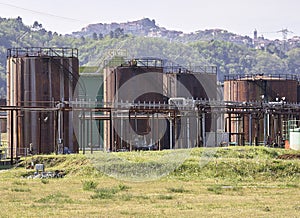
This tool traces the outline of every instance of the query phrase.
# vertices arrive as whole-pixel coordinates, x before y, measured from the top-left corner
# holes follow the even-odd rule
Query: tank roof
[[[7,58],[12,57],[38,57],[42,56],[57,57],[74,57],[78,58],[78,49],[76,48],[68,48],[64,47],[60,48],[56,47],[54,48],[30,47],[27,47],[23,48],[11,48],[7,49]]]
[[[299,81],[299,76],[294,74],[233,74],[231,75],[224,75],[224,81],[239,80],[246,80],[250,81],[261,80],[292,80]]]
[[[170,73],[174,74],[181,73],[202,73],[217,74],[217,67],[215,66],[191,66],[188,68],[177,64],[171,61],[165,59],[149,57],[143,57],[145,58],[141,58],[123,59],[122,59],[121,63],[119,59],[115,60],[106,60],[105,66],[127,67],[134,67],[159,68],[163,69],[164,74],[165,73]]]

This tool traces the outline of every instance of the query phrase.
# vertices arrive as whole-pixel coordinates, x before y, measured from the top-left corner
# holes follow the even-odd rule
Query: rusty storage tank
[[[62,102],[72,100],[74,95],[75,86],[79,76],[79,68],[78,53],[77,49],[65,48],[14,48],[8,49],[7,56],[7,105],[12,107],[16,106],[22,108],[12,115],[10,111],[8,115],[8,139],[13,133],[13,141],[10,142],[10,147],[13,146],[14,152],[18,155],[25,155],[29,152],[37,154],[67,151],[71,152],[78,152],[78,144],[73,131],[73,120],[71,111],[65,110],[58,112],[55,108],[68,106],[60,103]],[[36,110],[33,108],[43,108],[43,110]]]
[[[0,136],[2,132],[3,133],[6,133],[7,131],[7,116],[5,111],[0,111]],[[6,106],[6,99],[0,99],[0,106]],[[0,145],[2,145],[2,142],[1,140]],[[2,140],[2,138],[0,139]]]
[[[168,99],[177,97],[189,99],[206,98],[216,99],[216,67],[210,68],[213,73],[203,72],[192,72],[182,67],[166,66],[161,59],[136,59],[123,64],[117,68],[107,69],[104,84],[104,97],[106,102],[133,102],[138,103],[142,106],[144,102],[168,104]],[[118,122],[114,118],[114,127],[118,129],[130,129],[141,137],[145,137],[148,144],[152,142],[146,138],[151,134],[155,134],[154,138],[160,138],[157,147],[161,149],[171,148],[169,147],[178,148],[188,147],[187,141],[196,141],[196,128],[191,128],[190,133],[192,140],[189,140],[187,134],[179,134],[182,125],[186,126],[187,122],[191,123],[196,120],[192,118],[188,122],[183,119],[177,119],[172,128],[173,137],[176,137],[176,140],[172,140],[173,145],[170,145],[170,119],[166,122],[161,118],[157,118],[153,119],[153,112],[147,113],[143,112],[147,119],[142,119],[139,115],[138,110],[130,109],[130,122],[131,127],[125,126]],[[113,139],[108,137],[113,134],[107,134],[110,132],[109,125],[106,125],[105,135],[106,137],[105,141],[111,140],[109,143],[116,147],[120,144],[119,138],[114,134]],[[210,116],[208,113],[205,119],[206,130],[210,132],[211,120]],[[156,132],[164,123],[167,123],[165,127],[166,131]],[[131,140],[141,143],[139,139],[135,138]],[[119,130],[120,135],[125,135],[126,133]],[[163,113],[163,110],[154,113]],[[175,141],[179,142],[175,146]],[[164,135],[159,135],[164,132]]]
[[[196,66],[191,69],[187,69],[180,66],[172,66],[164,69],[165,72],[164,77],[164,85],[168,88],[164,90],[166,95],[174,98],[178,97],[188,99],[204,99],[208,100],[217,99],[217,68],[214,66]],[[216,129],[217,127],[212,125],[212,116],[209,109],[200,116],[206,119],[199,118],[197,113],[190,112],[180,119],[180,122],[177,123],[177,128],[180,133],[177,146],[181,148],[188,144],[192,143],[195,146],[204,146],[206,143],[202,140],[205,139],[205,135],[207,135],[211,132],[217,131]],[[194,128],[190,128],[188,137],[184,130],[180,130],[180,128],[184,128],[189,125],[189,126]],[[205,124],[203,130],[201,124],[199,129],[197,122]]]
[[[254,75],[229,75],[225,76],[224,85],[224,101],[249,102],[259,102],[263,103],[274,102],[280,102],[297,103],[297,90],[298,80],[296,75],[285,74],[271,75],[258,74]],[[266,130],[264,130],[264,119],[260,113],[253,113],[251,116],[251,122],[249,119],[250,115],[245,116],[241,115],[235,115],[230,119],[235,120],[231,126],[231,132],[236,135],[236,141],[245,141],[250,144],[257,143],[255,144],[266,142]],[[282,123],[284,116],[277,114],[273,114],[268,120],[268,132],[267,136],[274,139],[282,133]],[[252,123],[251,129],[249,129],[249,121]],[[251,133],[249,138],[249,132]]]
[[[118,103],[125,102],[140,104],[140,105],[151,102],[152,103],[167,103],[167,99],[163,95],[163,62],[161,59],[151,58],[135,58],[137,59],[125,60],[117,67],[105,68],[104,79],[104,102],[113,102],[113,104],[116,108]],[[130,108],[129,114],[125,114],[113,115],[114,119],[114,124],[113,124],[115,131],[112,137],[109,128],[110,128],[108,124],[105,125],[104,141],[106,145],[106,148],[113,151],[137,144],[145,144],[149,145],[151,144],[148,133],[151,131],[150,122],[148,118],[141,118],[145,115],[139,112],[140,110],[136,108]],[[123,122],[122,117],[126,116],[130,120],[127,122]],[[131,130],[131,133],[122,132],[120,129]],[[135,138],[130,138],[135,132]],[[127,140],[123,140],[120,138],[127,138]]]
[[[300,103],[300,83],[298,83],[297,88],[297,103]]]

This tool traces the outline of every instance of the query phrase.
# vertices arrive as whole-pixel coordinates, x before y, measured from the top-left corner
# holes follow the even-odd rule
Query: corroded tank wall
[[[119,102],[140,103],[140,107],[143,107],[143,103],[154,103],[168,104],[168,99],[177,97],[189,99],[217,99],[216,73],[198,73],[178,71],[164,71],[164,68],[151,65],[125,65],[114,68],[108,68],[105,70],[104,89],[104,102]],[[174,137],[172,147],[178,147],[182,148],[195,145],[199,143],[197,138],[199,134],[196,127],[200,126],[200,119],[189,118],[190,115],[184,118],[177,118],[176,122],[170,126],[170,120],[156,117],[157,113],[145,112],[141,115],[132,108],[129,114],[121,114],[117,115],[112,112],[112,122],[115,130],[110,129],[110,124],[105,124],[104,142],[109,149],[116,150],[128,145],[128,143],[121,140],[121,136],[132,135],[132,133],[137,133],[138,137],[128,139],[132,145],[141,138],[149,145],[155,143],[161,149],[170,148],[170,135],[172,131]],[[204,132],[208,132],[212,131],[211,116],[209,113],[205,115],[205,128]],[[150,137],[162,139],[158,142],[154,142]],[[135,118],[140,115],[146,116],[149,118]],[[122,122],[129,117],[129,122]],[[187,130],[187,126],[191,126],[196,128],[191,128]],[[162,131],[164,124],[166,129]],[[125,132],[128,128],[131,132]]]
[[[158,97],[157,93],[163,93],[163,87],[162,83],[163,79],[162,68],[158,67],[134,67],[130,66],[128,67],[118,67],[107,73],[105,79],[107,84],[105,91],[105,99],[109,102],[115,101],[116,102],[124,101],[135,102],[142,102],[146,101],[163,102],[163,97]],[[154,95],[151,94],[154,93]]]
[[[297,103],[300,103],[300,85],[298,82],[297,89]]]
[[[1,111],[0,114],[0,134],[2,133],[6,133],[7,131],[7,117],[5,112]],[[0,106],[5,106],[6,104],[6,99],[0,99]]]
[[[164,74],[164,84],[166,88],[163,92],[169,97],[182,97],[188,99],[217,99],[217,88],[216,73],[205,73],[189,72],[187,73],[168,73]],[[212,132],[216,131],[216,127],[212,125],[212,116],[210,113],[206,113],[205,116],[205,122],[204,120],[205,126],[203,132]],[[177,124],[178,131],[181,131],[181,136],[186,137],[183,133],[184,131],[180,129],[185,127],[187,122],[189,122],[189,125],[195,127],[197,126],[197,120],[194,116],[194,118],[187,121],[183,119]],[[190,138],[197,138],[198,133],[197,132],[197,128],[192,128],[189,130]]]
[[[251,102],[279,102],[283,103],[285,102],[294,103],[298,102],[297,95],[298,80],[291,75],[281,75],[271,77],[258,75],[254,75],[252,76],[248,76],[232,78],[224,81],[224,101]],[[243,137],[246,142],[255,143],[257,144],[262,142],[266,143],[269,139],[274,141],[282,136],[282,121],[285,119],[283,115],[277,114],[271,114],[265,115],[261,113],[253,112],[252,114],[242,115],[232,115],[231,120],[231,129],[227,131],[231,131],[235,136],[231,139],[234,141],[240,141],[237,137]],[[229,125],[227,120],[227,125]],[[229,119],[229,117],[225,118]]]
[[[79,63],[77,57],[72,56],[70,57],[53,56],[45,54],[33,55],[16,55],[8,57],[7,62],[7,94],[8,92],[7,103],[8,106],[22,106],[33,109],[21,110],[14,114],[13,131],[11,128],[10,114],[9,113],[8,127],[9,139],[12,132],[14,139],[12,145],[16,153],[21,155],[30,152],[37,154],[54,152],[59,148],[58,143],[62,148],[66,147],[72,152],[78,152],[78,144],[73,131],[73,123],[72,112],[64,111],[60,113],[49,108],[56,108],[58,102],[72,100],[76,83],[78,78]],[[35,107],[42,107],[46,109],[42,111],[34,110]]]
[[[163,96],[163,68],[160,66],[155,66],[149,65],[145,66],[129,65],[127,66],[121,66],[114,68],[108,68],[105,70],[104,89],[104,102],[132,102],[136,103],[140,102],[142,104],[152,102],[159,103],[167,102],[168,99]],[[128,146],[129,141],[133,142],[136,138],[130,138],[133,132],[150,144],[149,133],[151,132],[150,121],[149,119],[135,118],[140,115],[135,112],[134,108],[130,109],[130,114],[120,115],[124,117],[125,116],[129,119],[127,123],[123,121],[125,120],[115,114],[113,119],[114,133],[112,137],[110,129],[110,124],[105,124],[104,131],[104,143],[106,144],[106,148],[111,150],[117,150]],[[111,139],[113,142],[113,147],[109,148],[109,146]],[[131,133],[122,130],[121,129],[129,130],[130,128]],[[121,140],[121,135],[128,140]],[[159,120],[155,125],[159,126]],[[148,117],[152,117],[150,113]],[[164,138],[163,141],[167,141]],[[113,137],[113,139],[109,138]]]
[[[276,101],[276,98],[279,98],[279,101],[284,96],[286,102],[297,102],[297,86],[298,82],[295,80],[285,80],[273,78],[272,79],[265,78],[257,79],[252,80],[248,79],[236,80],[232,80],[224,81],[224,101],[238,101],[242,102],[259,101]],[[265,97],[262,100],[262,95]]]

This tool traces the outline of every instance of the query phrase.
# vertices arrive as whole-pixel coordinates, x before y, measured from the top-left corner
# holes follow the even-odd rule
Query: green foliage
[[[125,191],[129,189],[130,187],[123,184],[119,184],[118,186],[110,188],[105,188],[107,187],[102,188],[94,189],[95,194],[91,195],[91,198],[94,199],[111,199],[115,196],[114,195],[121,191]],[[128,196],[130,195],[128,195],[127,198],[129,198]],[[130,199],[126,199],[128,200]],[[131,196],[130,198],[131,199]]]
[[[126,185],[122,184],[120,184],[119,183],[118,188],[120,191],[124,191],[130,189],[130,187]]]
[[[83,190],[87,191],[94,190],[97,188],[98,184],[99,183],[91,180],[87,180],[89,181],[83,181]]]
[[[169,200],[173,199],[173,196],[169,195],[158,195],[158,199],[163,200]]]
[[[222,185],[216,185],[215,183],[215,185],[208,187],[207,190],[215,193],[216,194],[222,194],[223,192]]]
[[[48,184],[49,182],[49,180],[47,179],[41,179],[41,182],[44,184]]]
[[[46,195],[48,196],[43,197],[36,201],[38,203],[43,203],[47,204],[52,203],[58,204],[59,203],[73,203],[74,201],[68,196],[61,193],[53,193],[55,194]]]
[[[174,193],[183,193],[188,192],[190,191],[183,188],[184,187],[180,187],[178,188],[168,188],[167,190]]]
[[[14,192],[30,192],[32,191],[28,188],[11,188],[11,191]]]
[[[188,67],[198,65],[216,65],[218,68],[218,79],[222,80],[224,74],[255,74],[260,73],[271,74],[300,73],[300,48],[297,47],[284,50],[271,42],[262,49],[254,49],[253,46],[235,43],[227,41],[233,35],[225,31],[217,32],[213,39],[211,34],[198,32],[199,33],[187,37],[183,36],[172,40],[161,38],[141,37],[124,34],[124,30],[120,28],[111,31],[110,35],[104,36],[99,33],[94,33],[89,36],[75,37],[71,35],[60,35],[55,32],[47,31],[36,20],[34,23],[35,28],[24,25],[21,18],[11,19],[0,18],[0,95],[4,96],[6,91],[6,69],[6,49],[13,47],[71,47],[79,49],[79,57],[80,65],[93,66],[103,66],[105,60],[111,60],[110,49],[121,50],[119,49],[127,50],[128,57],[156,57],[170,60],[180,65]]]
[[[19,181],[13,181],[13,183],[11,184],[23,186],[28,184],[27,183],[23,181],[17,180]]]
[[[134,198],[135,197],[131,194],[124,194],[120,196],[120,199],[124,201],[128,201]]]

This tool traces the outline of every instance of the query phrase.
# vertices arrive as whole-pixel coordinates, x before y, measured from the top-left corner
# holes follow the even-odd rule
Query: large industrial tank
[[[119,103],[133,103],[141,105],[150,103],[167,103],[168,99],[163,96],[163,63],[161,59],[151,58],[140,58],[125,61],[117,67],[109,68],[105,68],[104,79],[104,102],[111,102],[114,107],[117,108]],[[153,136],[152,134],[151,125],[159,126],[162,120],[157,120],[155,124],[151,123],[148,117],[152,117],[152,113],[145,114],[145,112],[140,112],[139,109],[133,107],[129,109],[129,114],[123,114],[119,112],[112,112],[113,120],[114,134],[110,129],[110,124],[105,124],[104,142],[108,150],[116,150],[124,148],[133,147],[144,146],[153,144],[153,140],[149,138]],[[167,140],[161,140],[161,144]]]
[[[261,104],[275,102],[278,104],[291,103],[297,103],[297,89],[298,81],[296,76],[287,74],[271,75],[258,74],[256,75],[229,75],[225,76],[224,87],[224,101],[242,102],[251,104],[251,102],[257,102]],[[283,115],[279,114],[264,114],[258,109],[255,111],[244,113],[240,113],[232,114],[232,116],[227,118],[227,131],[231,132],[231,136],[236,136],[231,139],[241,145],[241,141],[251,144],[267,143],[270,141],[279,143],[278,138],[282,138],[282,122],[287,118]]]
[[[104,87],[104,97],[106,102],[122,102],[120,101],[139,102],[149,101],[156,102],[162,102],[165,100],[161,97],[157,98],[157,94],[152,95],[152,93],[163,93],[163,71],[162,60],[158,59],[135,59],[124,63],[117,67],[110,70],[106,70],[105,76]],[[143,95],[143,97],[139,96]]]
[[[259,101],[270,102],[278,100],[278,97],[280,101],[283,97],[285,102],[297,102],[297,83],[298,85],[297,77],[293,75],[234,75],[230,76],[225,76],[224,87],[224,101],[235,101],[244,102]]]
[[[13,142],[10,143],[17,155],[23,155],[29,152],[34,154],[49,153],[64,150],[71,152],[78,152],[78,144],[73,131],[73,113],[70,111],[58,111],[52,109],[67,105],[59,104],[73,99],[75,86],[79,77],[79,66],[77,49],[61,48],[28,48],[24,49],[18,48],[8,49],[7,60],[7,105],[20,107],[21,109],[13,113],[13,121],[11,122],[11,111],[8,115],[8,140],[13,133]],[[34,108],[44,108],[43,110]]]
[[[144,139],[146,145],[153,144],[152,138],[159,138],[162,140],[154,142],[162,149],[173,147],[186,147],[193,146],[200,140],[196,139],[198,134],[196,128],[189,129],[185,126],[191,126],[196,127],[196,124],[190,125],[194,122],[199,126],[195,118],[189,118],[196,114],[183,115],[189,117],[182,119],[180,115],[172,125],[170,119],[164,119],[167,117],[157,117],[158,114],[162,115],[164,113],[163,106],[168,104],[168,99],[178,97],[188,99],[216,99],[216,78],[215,67],[211,68],[214,73],[207,73],[207,69],[202,72],[192,72],[184,68],[177,66],[166,67],[162,60],[153,58],[155,59],[136,59],[126,62],[115,68],[108,68],[105,70],[104,89],[104,96],[105,102],[113,102],[114,108],[118,107],[118,103],[130,103],[134,102],[138,108],[130,108],[129,114],[120,114],[113,115],[113,121],[114,131],[119,133],[119,135],[114,134],[107,124],[105,130],[105,141],[109,148],[113,150],[125,146],[121,139],[127,133],[123,130],[129,129],[128,135],[135,135],[131,133],[136,133],[137,137],[130,139],[129,144],[135,144],[136,140],[140,145]],[[149,107],[149,112],[139,110],[139,108],[144,108],[143,104],[154,103],[161,103],[162,109],[157,112]],[[205,115],[205,130],[211,132],[211,119],[210,115]],[[129,117],[129,123],[121,121]],[[177,139],[170,139],[171,135]]]

